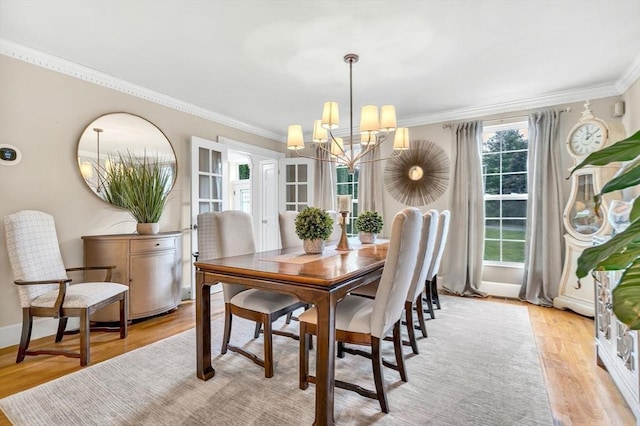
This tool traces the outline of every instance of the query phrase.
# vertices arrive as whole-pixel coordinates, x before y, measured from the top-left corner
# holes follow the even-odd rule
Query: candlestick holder
[[[342,217],[340,225],[342,230],[340,239],[338,245],[336,246],[336,250],[343,251],[348,251],[353,249],[349,245],[349,244],[346,232],[346,218],[350,211],[341,211],[340,213]]]

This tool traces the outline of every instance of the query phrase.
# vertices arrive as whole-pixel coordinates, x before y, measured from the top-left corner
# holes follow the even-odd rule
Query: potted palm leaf
[[[640,197],[635,197],[629,216],[629,226],[606,242],[597,246],[587,248],[578,259],[576,273],[579,278],[585,277],[590,271],[619,270],[623,272],[617,286],[612,290],[613,310],[617,318],[634,330],[640,330]],[[603,194],[640,185],[640,130],[633,135],[606,148],[592,153],[582,162],[573,169],[572,173],[586,166],[603,166],[613,162],[628,162],[602,189],[595,197],[596,208],[600,205]]]
[[[165,167],[158,157],[154,159],[146,156],[138,157],[127,151],[126,153],[119,152],[117,158],[111,159],[110,164],[104,171],[104,188],[105,198],[109,203],[126,209],[137,221],[137,233],[142,234],[156,234],[159,230],[159,221],[167,202],[170,189],[171,167]]]
[[[328,212],[322,209],[314,207],[307,207],[296,216],[295,223],[295,229],[298,236],[303,242],[303,247],[306,253],[322,253],[325,247],[325,243],[331,234],[334,222]]]

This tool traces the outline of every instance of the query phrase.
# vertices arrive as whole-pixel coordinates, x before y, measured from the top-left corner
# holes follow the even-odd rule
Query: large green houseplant
[[[110,166],[104,172],[104,187],[105,199],[110,203],[128,210],[138,223],[138,233],[157,233],[159,220],[166,205],[170,188],[169,184],[171,176],[170,168],[164,167],[160,161],[146,156],[138,157],[127,151],[126,153],[119,152],[117,158],[111,159]],[[155,226],[139,226],[142,224],[155,224]]]
[[[322,253],[326,241],[332,233],[334,222],[328,212],[322,209],[314,207],[307,207],[296,216],[295,223],[295,230],[297,235],[303,242],[304,250],[308,253]]]
[[[586,249],[578,259],[576,274],[579,278],[585,277],[590,271],[619,270],[623,271],[619,282],[612,292],[613,304],[613,310],[618,319],[634,330],[640,330],[640,197],[636,197],[632,206],[629,219],[630,223],[627,228],[603,244]],[[573,169],[572,173],[581,168],[588,166],[602,166],[614,162],[628,162],[602,189],[600,193],[596,195],[596,209],[600,204],[603,194],[640,185],[640,130],[631,136],[599,151],[592,153],[582,162]]]

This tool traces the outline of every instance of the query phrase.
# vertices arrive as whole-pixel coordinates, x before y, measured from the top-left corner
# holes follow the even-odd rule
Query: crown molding
[[[229,127],[281,142],[286,142],[286,135],[278,134],[228,117],[134,84],[129,82],[35,49],[4,39],[0,39],[0,54],[114,90],[190,114]],[[467,119],[559,105],[612,96],[622,95],[636,81],[640,78],[640,56],[639,54],[619,79],[613,84],[553,94],[546,96],[492,105],[457,109],[400,120],[397,124],[402,127],[409,127]],[[338,136],[348,135],[347,128],[333,133]]]
[[[0,39],[0,54],[47,69],[111,89],[189,114],[229,127],[274,140],[284,142],[284,136],[248,124],[171,97],[129,82],[38,50],[4,39]]]

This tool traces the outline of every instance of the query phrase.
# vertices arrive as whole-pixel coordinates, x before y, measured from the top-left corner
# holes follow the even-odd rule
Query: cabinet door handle
[[[160,243],[156,243],[155,246],[160,246]]]

